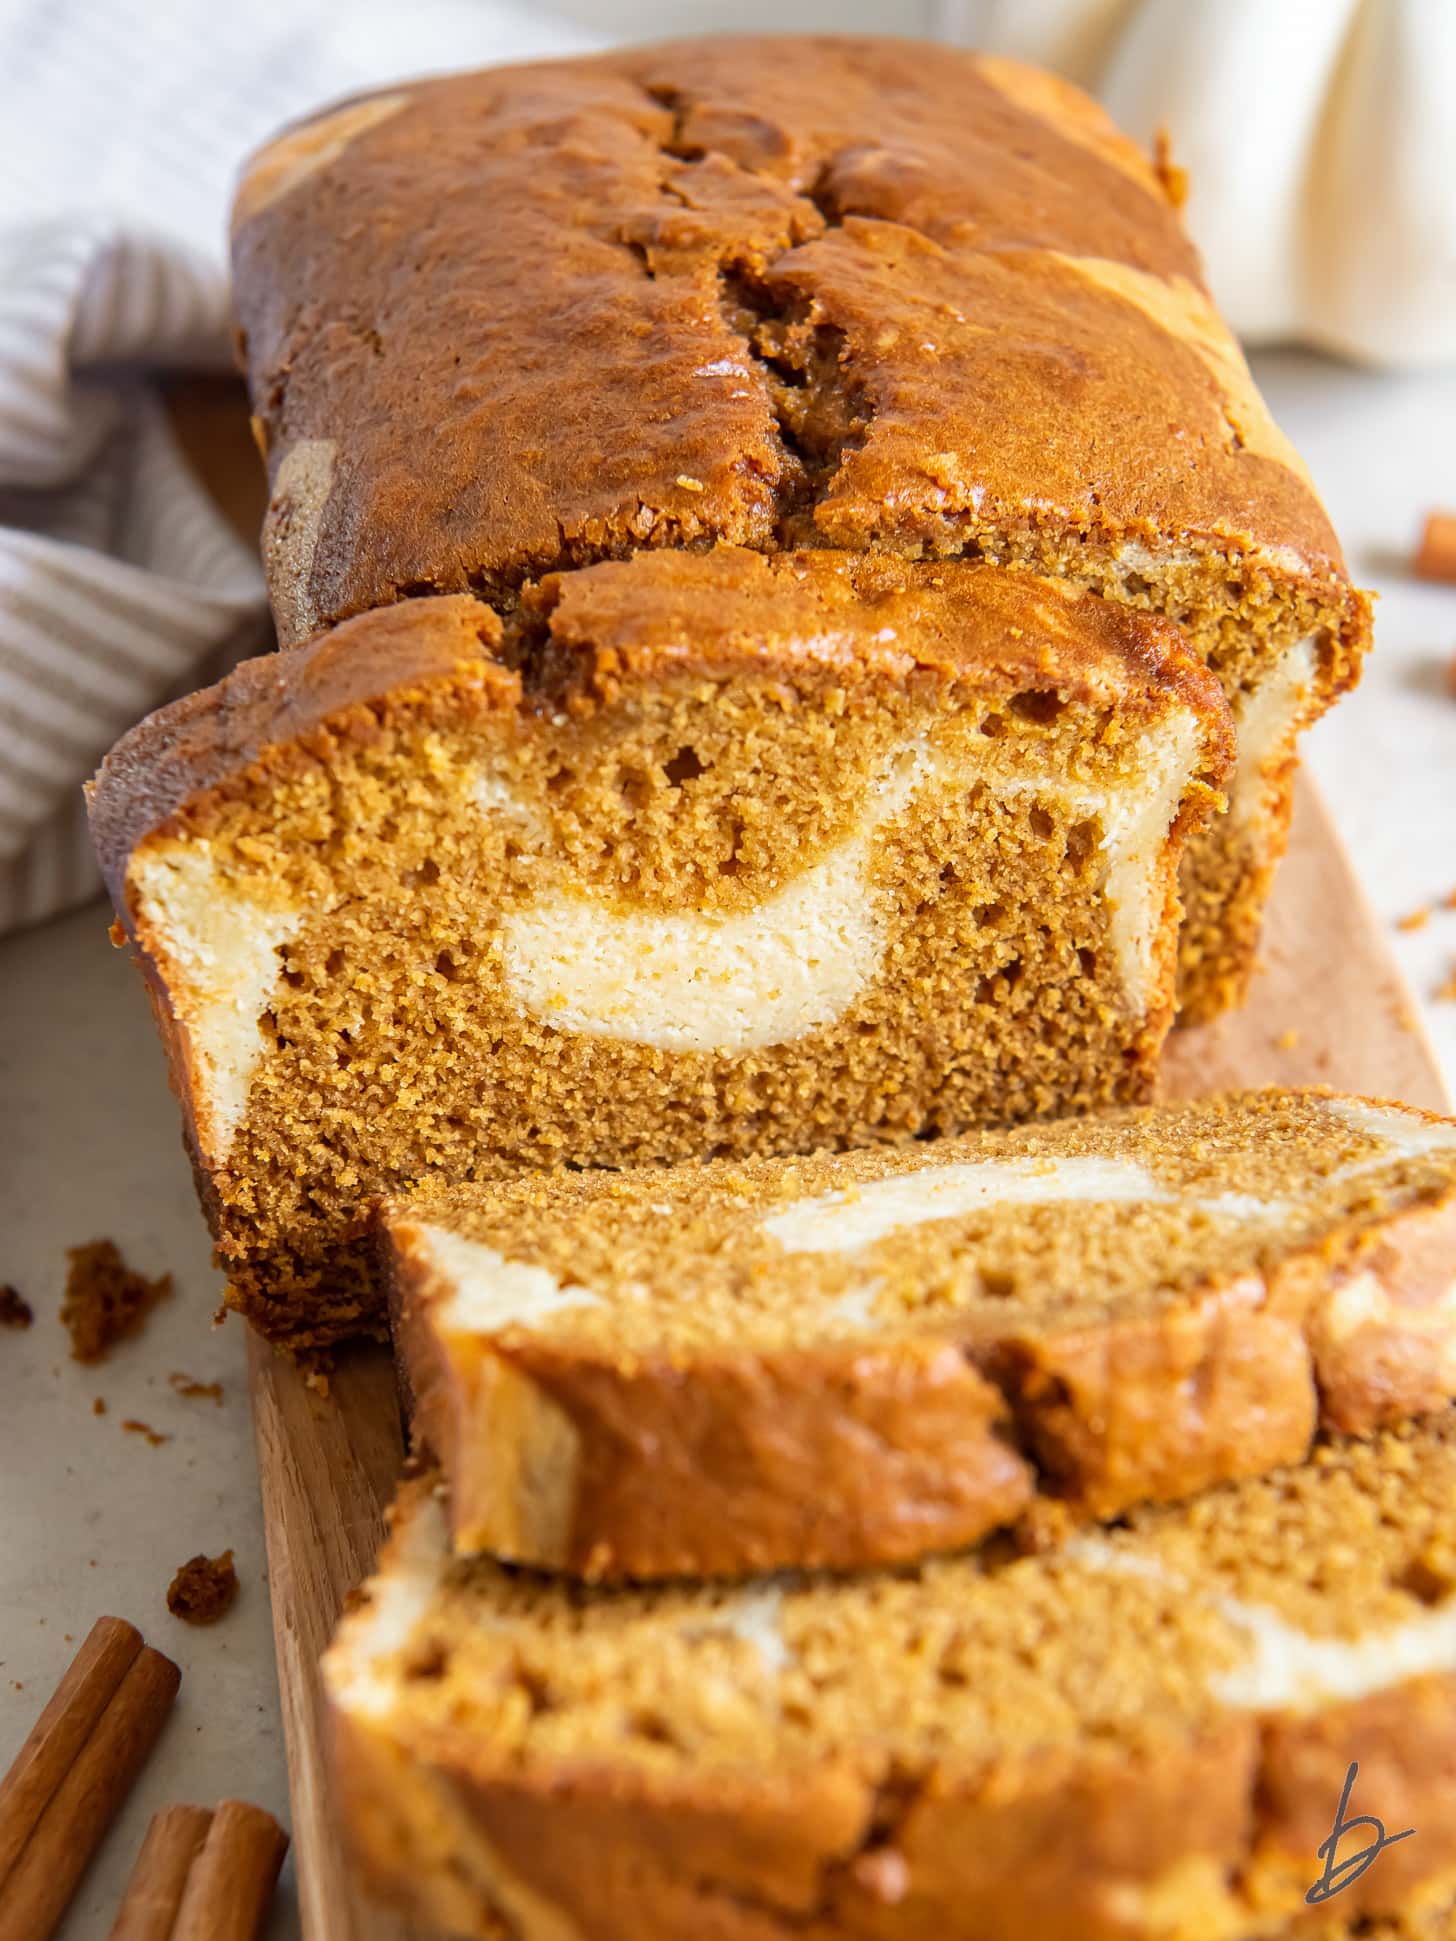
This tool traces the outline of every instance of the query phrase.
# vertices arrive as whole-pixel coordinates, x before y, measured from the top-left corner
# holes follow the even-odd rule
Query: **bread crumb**
[[[214,1559],[199,1553],[177,1568],[167,1592],[167,1607],[172,1615],[191,1625],[206,1625],[217,1622],[230,1610],[238,1595],[239,1583],[233,1562],[233,1553],[230,1548]]]
[[[1061,1548],[1072,1534],[1073,1516],[1066,1503],[1056,1498],[1039,1496],[1027,1508],[1011,1530],[1011,1540],[1017,1553],[1027,1556],[1042,1555]]]
[[[1440,510],[1427,512],[1414,563],[1415,574],[1426,579],[1456,581],[1456,513]]]
[[[151,1446],[156,1447],[166,1443],[173,1439],[170,1434],[154,1430],[151,1426],[137,1419],[125,1417],[121,1424],[123,1431],[143,1436]]]
[[[168,1377],[169,1383],[178,1396],[188,1399],[209,1399],[220,1406],[223,1398],[223,1386],[221,1382],[202,1382],[180,1371],[174,1371]]]
[[[1431,911],[1430,906],[1423,906],[1398,919],[1395,927],[1402,932],[1414,932],[1424,927],[1430,921]]]
[[[1293,1051],[1299,1043],[1300,1035],[1297,1029],[1289,1028],[1282,1032],[1276,1042],[1277,1049],[1286,1052]]]
[[[33,1310],[12,1284],[2,1284],[0,1288],[0,1325],[17,1329],[28,1329],[33,1323]]]
[[[1448,1002],[1456,1002],[1456,967],[1434,992],[1435,1001]]]
[[[1181,209],[1186,202],[1189,186],[1189,174],[1187,169],[1173,162],[1171,137],[1166,124],[1159,126],[1154,135],[1153,152],[1153,167],[1169,203],[1175,209]]]
[[[107,1404],[105,1398],[97,1395],[93,1400],[92,1409],[93,1415],[100,1417],[107,1413]]]
[[[139,1333],[151,1309],[173,1291],[170,1274],[151,1281],[128,1268],[114,1242],[105,1240],[66,1250],[69,1266],[60,1318],[70,1334],[72,1358],[85,1364],[103,1360],[117,1341]]]

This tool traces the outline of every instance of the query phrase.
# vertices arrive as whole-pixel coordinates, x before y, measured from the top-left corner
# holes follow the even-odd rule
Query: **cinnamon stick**
[[[46,1805],[0,1891],[0,1941],[46,1941],[64,1911],[90,1859],[125,1798],[170,1712],[181,1679],[177,1666],[150,1647],[143,1647],[136,1655],[99,1719]]]
[[[288,1836],[265,1810],[234,1799],[218,1806],[203,1845],[192,1866],[170,1941],[254,1941],[268,1908],[288,1844]]]
[[[96,1621],[0,1784],[0,1887],[4,1882],[41,1816],[143,1646],[137,1628],[115,1617],[104,1616]]]
[[[157,1812],[150,1823],[108,1941],[170,1941],[191,1868],[214,1817],[210,1810],[195,1806],[172,1805]]]

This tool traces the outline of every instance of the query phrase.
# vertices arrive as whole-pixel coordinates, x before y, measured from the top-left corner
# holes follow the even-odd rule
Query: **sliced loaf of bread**
[[[242,345],[272,496],[262,542],[272,604],[284,641],[420,591],[477,593],[505,616],[544,575],[653,550],[694,551],[722,540],[769,557],[800,548],[993,561],[1059,575],[1175,620],[1221,682],[1237,721],[1240,753],[1227,816],[1195,833],[1186,857],[1183,997],[1189,1014],[1209,1015],[1240,999],[1252,968],[1262,908],[1288,823],[1297,734],[1356,680],[1370,625],[1306,468],[1274,422],[1205,284],[1164,175],[1084,96],[1051,74],[941,45],[823,36],[702,38],[599,56],[414,81],[297,123],[253,158],[239,187],[232,248]],[[712,635],[712,599],[682,604],[682,639]]]
[[[456,1546],[594,1577],[731,1574],[786,1565],[852,1567],[957,1547],[1030,1514],[1037,1528],[1117,1513],[1302,1458],[1318,1430],[1368,1431],[1456,1396],[1456,1123],[1351,1097],[1269,1090],[887,1150],[546,1177],[460,1190],[385,1208],[396,1338],[420,1436],[446,1468]]]
[[[1047,581],[990,567],[813,552],[776,558],[726,547],[707,554],[652,553],[548,579],[505,619],[471,597],[414,600],[357,619],[159,712],[112,751],[91,794],[92,825],[115,904],[149,981],[232,1302],[273,1337],[304,1350],[384,1324],[363,1248],[366,1201],[429,1180],[489,1179],[566,1164],[616,1165],[893,1140],[977,1122],[1053,1115],[1147,1096],[1173,1009],[1180,853],[1187,830],[1216,803],[1233,754],[1230,715],[1216,680],[1189,657],[1172,625]]]
[[[335,1722],[333,1785],[360,1860],[377,1884],[419,1916],[483,1941],[684,1941],[1266,1941],[1273,1936],[1447,1936],[1456,1882],[1456,1423],[1451,1415],[1323,1449],[1307,1465],[1210,1491],[1189,1505],[1136,1512],[1125,1527],[1080,1537],[1054,1555],[1016,1557],[1010,1546],[861,1577],[777,1577],[726,1587],[587,1588],[482,1561],[451,1561],[444,1508],[427,1481],[406,1490],[384,1561],[323,1662]],[[1352,1764],[1359,1766],[1344,1818],[1375,1815],[1392,1841],[1361,1873],[1348,1864],[1376,1835],[1368,1820],[1337,1841],[1338,1896],[1312,1905]]]

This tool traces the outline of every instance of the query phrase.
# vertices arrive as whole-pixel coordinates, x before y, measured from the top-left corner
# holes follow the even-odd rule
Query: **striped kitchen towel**
[[[222,250],[231,185],[241,159],[280,124],[331,97],[414,73],[583,48],[587,37],[542,15],[483,0],[353,0],[229,0],[12,0],[0,7],[0,793],[0,933],[48,917],[92,895],[99,886],[81,811],[81,785],[118,733],[163,701],[214,677],[268,639],[262,579],[255,556],[225,522],[177,449],[156,386],[162,372],[230,368],[230,323]]]

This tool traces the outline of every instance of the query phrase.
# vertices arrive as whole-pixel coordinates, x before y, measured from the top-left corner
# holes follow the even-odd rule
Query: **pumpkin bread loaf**
[[[387,1210],[397,1345],[419,1435],[447,1475],[454,1546],[598,1578],[734,1574],[783,1566],[854,1567],[961,1547],[1022,1516],[1106,1517],[1303,1458],[1318,1428],[1367,1431],[1456,1398],[1456,1122],[1358,1099],[1269,1091],[888,1150],[605,1174],[565,1174],[470,1188]]]
[[[334,1791],[361,1865],[413,1914],[462,1935],[530,1941],[845,1941],[1268,1941],[1268,1937],[1448,1936],[1456,1881],[1456,1422],[1449,1411],[1422,1424],[1321,1447],[1307,1465],[1211,1490],[1188,1504],[1147,1510],[1045,1555],[1017,1555],[1009,1544],[880,1574],[764,1577],[729,1586],[591,1587],[449,1554],[445,1511],[426,1480],[406,1488],[383,1563],[323,1662],[334,1718]],[[1346,1816],[1375,1815],[1394,1841],[1325,1905],[1310,1905],[1351,1765],[1359,1765]],[[1338,1843],[1344,1863],[1375,1837],[1367,1821]]]
[[[1228,815],[1192,842],[1187,865],[1184,1002],[1193,1017],[1237,1001],[1249,973],[1270,872],[1286,836],[1295,734],[1356,677],[1369,620],[1303,465],[1268,415],[1155,167],[1074,88],[1016,63],[896,40],[711,39],[412,83],[332,110],[286,132],[252,160],[236,200],[233,253],[243,352],[272,491],[263,544],[273,604],[285,642],[364,610],[427,593],[471,592],[504,617],[546,576],[651,550],[878,551],[909,560],[980,559],[1053,573],[1178,621],[1222,682],[1240,725],[1240,761]],[[712,629],[711,601],[682,608],[683,639]]]
[[[364,615],[159,712],[111,752],[91,793],[92,822],[112,896],[148,977],[232,1300],[271,1336],[304,1350],[385,1323],[368,1267],[366,1202],[373,1196],[566,1164],[615,1166],[890,1140],[987,1121],[1051,1116],[1147,1097],[1174,1004],[1178,858],[1185,833],[1217,800],[1233,747],[1224,696],[1167,623],[1041,579],[988,567],[815,551],[774,557],[729,549],[645,554],[550,578],[506,621],[469,595],[412,601]]]

